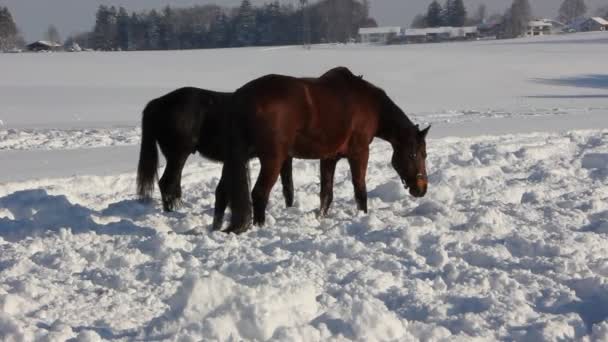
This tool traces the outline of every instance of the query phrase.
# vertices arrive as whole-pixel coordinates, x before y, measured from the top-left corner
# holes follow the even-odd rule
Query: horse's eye
[[[410,154],[410,158],[413,159],[417,158],[416,157],[416,154],[414,153],[412,154]]]

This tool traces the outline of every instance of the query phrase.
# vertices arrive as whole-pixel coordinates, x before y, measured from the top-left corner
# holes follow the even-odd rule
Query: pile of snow
[[[430,188],[426,197],[418,200],[407,195],[390,165],[391,146],[381,142],[373,143],[368,174],[369,215],[356,212],[347,162],[340,163],[336,172],[335,199],[328,218],[318,218],[318,161],[295,161],[296,207],[285,210],[279,184],[273,189],[266,226],[238,236],[208,231],[213,212],[214,192],[221,166],[196,158],[185,168],[183,180],[185,207],[176,213],[162,213],[158,196],[151,206],[134,200],[134,174],[83,176],[0,184],[0,339],[26,341],[37,339],[94,341],[103,339],[238,340],[324,340],[338,338],[370,341],[463,339],[552,340],[608,339],[608,180],[605,163],[608,152],[608,130],[576,131],[562,133],[543,133],[464,138],[431,139],[428,143]],[[194,228],[197,234],[182,234]]]

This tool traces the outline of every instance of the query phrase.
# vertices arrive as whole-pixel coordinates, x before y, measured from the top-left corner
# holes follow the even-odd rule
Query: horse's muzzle
[[[426,194],[428,185],[428,181],[427,177],[422,174],[417,174],[416,176],[416,180],[414,185],[409,187],[409,191],[412,196],[417,197],[422,197]]]

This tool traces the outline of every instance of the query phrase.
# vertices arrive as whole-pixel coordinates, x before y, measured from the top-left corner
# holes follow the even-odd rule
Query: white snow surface
[[[387,47],[341,46],[231,49],[202,51],[68,54],[0,55],[0,296],[0,341],[99,341],[103,340],[336,341],[604,341],[608,340],[608,76],[605,71],[608,33],[595,33],[503,41]],[[174,213],[162,213],[158,189],[153,204],[141,204],[134,196],[140,112],[147,101],[173,88],[188,85],[231,91],[247,80],[269,72],[314,76],[335,65],[346,65],[384,88],[416,123],[434,123],[427,144],[430,190],[422,200],[411,197],[402,187],[390,164],[391,146],[377,139],[372,145],[367,181],[370,213],[357,213],[347,162],[339,163],[336,173],[334,202],[328,217],[318,218],[319,161],[294,161],[296,207],[285,209],[279,184],[273,189],[265,226],[238,236],[209,231],[221,166],[192,155],[183,175],[184,207]],[[258,163],[252,160],[252,176],[257,175]]]

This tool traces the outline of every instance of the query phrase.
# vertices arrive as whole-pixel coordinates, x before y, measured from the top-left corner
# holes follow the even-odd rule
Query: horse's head
[[[419,130],[417,124],[412,134],[407,134],[397,141],[393,143],[393,148],[392,165],[399,175],[405,188],[409,188],[410,194],[415,197],[422,197],[426,194],[428,181],[426,170],[426,147],[425,138],[430,128],[430,126],[423,130]]]

